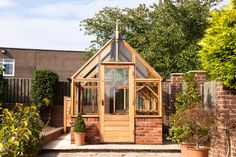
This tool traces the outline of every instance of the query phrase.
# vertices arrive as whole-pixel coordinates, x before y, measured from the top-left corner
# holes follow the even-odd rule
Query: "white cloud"
[[[0,18],[0,23],[1,27],[0,32],[1,36],[0,37],[0,46],[7,47],[17,47],[30,48],[53,49],[79,50],[84,50],[88,47],[89,43],[94,37],[92,36],[87,36],[83,35],[83,32],[79,31],[78,24],[78,20],[71,20],[49,19],[29,18],[9,17],[7,18]]]
[[[85,50],[90,45],[90,41],[96,37],[84,35],[85,32],[79,31],[79,26],[80,20],[84,19],[88,17],[94,16],[94,13],[100,10],[105,6],[118,7],[124,8],[127,7],[135,7],[139,4],[144,2],[141,0],[134,0],[130,1],[126,0],[94,0],[87,3],[81,3],[78,1],[75,3],[58,3],[50,4],[31,9],[29,15],[29,12],[20,16],[15,12],[11,12],[5,16],[0,16],[0,27],[1,25],[0,34],[0,47],[14,47],[29,48],[52,49],[79,50]],[[8,0],[4,0],[5,6],[10,5],[13,1]],[[152,4],[155,0],[146,0],[145,3],[148,4]],[[0,0],[0,5],[3,4],[3,0]]]
[[[11,0],[0,0],[0,8],[3,7],[8,7],[13,5],[15,3]]]

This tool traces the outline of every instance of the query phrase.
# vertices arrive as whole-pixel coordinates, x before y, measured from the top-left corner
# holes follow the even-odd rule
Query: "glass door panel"
[[[105,67],[104,86],[105,86],[104,90],[105,98],[105,113],[108,114],[128,114],[129,98],[129,68],[111,67]]]

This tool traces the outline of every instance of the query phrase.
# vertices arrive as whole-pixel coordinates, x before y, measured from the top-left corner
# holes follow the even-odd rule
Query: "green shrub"
[[[17,104],[16,108],[14,110],[10,111],[7,109],[3,109],[3,115],[2,122],[0,126],[0,156],[8,155],[9,156],[22,156],[25,152],[26,154],[27,147],[24,147],[32,141],[29,141],[35,138],[35,136],[34,131],[39,132],[41,131],[41,127],[32,127],[39,124],[38,120],[39,116],[36,106],[23,107],[23,105],[21,104]],[[37,140],[40,141],[41,137],[40,135],[39,135]]]
[[[231,0],[231,8],[224,8],[220,11],[212,11],[211,16],[212,16],[209,20],[210,25],[206,32],[206,33],[200,43],[202,47],[199,54],[202,64],[204,69],[209,72],[209,73],[212,78],[223,82],[224,84],[232,89],[236,89],[236,69],[235,71],[236,63],[236,7],[235,1]]]
[[[31,93],[32,95],[31,100],[33,104],[37,105],[40,110],[45,108],[46,107],[51,106],[55,104],[56,94],[57,85],[58,81],[58,76],[56,73],[49,70],[38,70],[33,73],[32,85],[32,89]]]
[[[28,129],[29,129],[31,133],[28,141],[23,141],[21,147],[22,152],[27,153],[28,156],[34,156],[34,154],[39,152],[41,149],[44,138],[45,137],[41,135],[41,132],[43,128],[43,125],[39,122],[39,118],[31,117],[30,119],[29,117],[29,122]]]
[[[82,117],[81,113],[78,113],[78,115],[75,122],[73,130],[75,132],[85,132],[86,128],[85,123]]]

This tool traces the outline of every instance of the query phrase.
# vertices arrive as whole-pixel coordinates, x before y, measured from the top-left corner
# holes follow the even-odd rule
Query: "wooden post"
[[[158,114],[161,118],[162,114],[162,81],[159,81],[158,86],[158,93],[159,97],[158,110]]]
[[[130,66],[129,67],[129,110],[130,124],[129,122],[130,128],[130,142],[134,142],[134,118],[135,112],[134,112],[135,110],[134,105],[135,107],[135,102],[134,98],[135,92],[134,94],[135,90],[135,87],[134,82],[135,84],[134,77],[134,66],[132,65]]]
[[[116,44],[116,56],[115,61],[118,62],[118,45],[119,37],[118,24],[118,20],[116,20],[116,30],[115,34]]]
[[[95,88],[90,88],[91,90],[92,104],[92,113],[94,113],[94,109],[95,101]],[[94,86],[94,83],[92,83],[92,86]]]
[[[105,116],[104,107],[105,103],[104,105],[104,97],[105,99],[104,92],[104,67],[105,69],[104,65],[100,65],[100,78],[99,76],[100,81],[100,85],[99,89],[100,93],[99,110],[100,108],[99,113],[99,119],[100,117],[99,121],[100,125],[99,124],[100,130],[100,141],[103,142],[104,140],[104,116]]]

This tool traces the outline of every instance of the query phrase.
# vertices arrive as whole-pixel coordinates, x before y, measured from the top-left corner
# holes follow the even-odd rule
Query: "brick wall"
[[[176,99],[176,94],[183,91],[183,77],[184,73],[172,73],[170,79],[171,80],[164,81],[163,84],[163,104],[164,114],[163,119],[164,117],[164,123],[168,125],[168,118],[171,114],[175,112],[174,104]],[[195,71],[190,71],[187,73],[193,73],[196,80],[199,85],[200,91],[202,91],[204,82],[207,80],[207,74],[205,71],[197,70],[193,70]]]
[[[82,51],[74,51],[52,50],[30,49],[12,48],[0,48],[6,50],[6,53],[0,53],[0,58],[8,58],[15,59],[15,76],[9,78],[31,78],[32,74],[35,69],[49,69],[55,71],[59,76],[59,80],[64,81],[71,77],[86,61],[87,59]]]
[[[162,118],[152,117],[135,117],[135,143],[140,144],[161,144],[163,143],[162,136]]]
[[[236,155],[236,90],[231,90],[228,88],[224,87],[224,86],[221,82],[217,82],[216,85],[216,106],[218,107],[219,113],[219,119],[217,122],[218,136],[214,136],[212,140],[213,141],[211,147],[209,154],[209,157],[226,157],[227,147],[225,132],[225,123],[229,120],[230,120],[232,125],[233,123],[235,128],[230,131],[230,139],[231,147],[230,152],[230,157],[235,157]],[[224,118],[227,117],[229,118]]]
[[[84,121],[85,121],[86,127],[85,140],[86,144],[96,144],[100,142],[99,137],[99,118],[97,117],[83,117]],[[71,144],[74,144],[75,143],[74,139],[74,135],[72,129],[71,132]],[[73,127],[76,117],[72,117],[71,120],[71,126]]]

